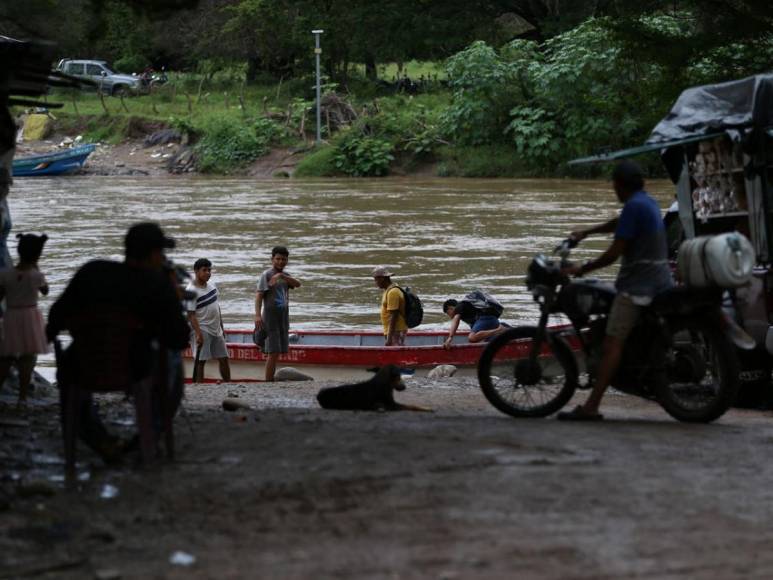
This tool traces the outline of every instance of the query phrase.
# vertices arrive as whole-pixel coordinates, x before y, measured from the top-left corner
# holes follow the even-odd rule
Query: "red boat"
[[[467,332],[457,332],[451,349],[442,348],[447,331],[421,331],[409,332],[404,347],[385,347],[383,334],[378,331],[291,331],[289,353],[280,357],[278,367],[292,367],[318,380],[344,380],[366,378],[370,375],[366,369],[392,364],[415,371],[419,375],[424,375],[437,365],[453,365],[458,368],[457,375],[473,376],[479,357],[486,343],[471,344],[467,342]],[[226,330],[226,339],[233,382],[261,381],[264,376],[264,356],[252,341],[252,332],[248,330]],[[217,364],[211,363],[205,366],[205,380],[219,379]],[[186,376],[190,377],[192,372],[192,354],[190,348],[183,353],[186,364]],[[523,352],[527,353],[528,343],[523,343]],[[520,350],[521,344],[513,347]]]

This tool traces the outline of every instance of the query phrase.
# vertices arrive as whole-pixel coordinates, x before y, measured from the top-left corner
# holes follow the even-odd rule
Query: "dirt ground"
[[[322,411],[313,400],[320,383],[291,383],[279,385],[208,385],[188,388],[184,415],[176,421],[178,459],[141,471],[130,465],[108,469],[83,446],[78,447],[82,481],[78,490],[64,490],[54,390],[23,413],[16,412],[10,393],[0,398],[0,578],[555,578],[769,578],[773,576],[773,466],[768,464],[773,435],[770,413],[733,410],[714,425],[679,425],[653,404],[614,394],[604,403],[607,420],[599,424],[567,424],[552,420],[515,420],[495,412],[470,381],[414,379],[398,400],[434,407],[435,413],[379,413]],[[113,397],[101,402],[110,427],[131,433],[131,409]],[[220,409],[226,396],[237,396],[253,409],[231,414]],[[179,550],[196,558],[189,566],[170,564],[170,557]]]

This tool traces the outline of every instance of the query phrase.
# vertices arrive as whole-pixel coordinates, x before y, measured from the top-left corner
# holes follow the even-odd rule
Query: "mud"
[[[323,383],[289,383],[278,385],[208,385],[189,388],[184,413],[176,422],[177,460],[139,471],[130,464],[107,470],[86,448],[79,447],[81,482],[77,491],[62,488],[56,405],[51,393],[20,414],[6,395],[0,401],[2,476],[0,510],[0,577],[65,578],[761,578],[773,575],[773,556],[768,548],[773,537],[773,469],[768,458],[773,436],[769,413],[733,410],[714,425],[679,425],[653,404],[614,394],[605,401],[606,422],[598,424],[567,424],[552,420],[514,420],[494,412],[471,382],[455,378],[436,381],[415,378],[398,400],[435,408],[435,413],[326,412],[316,407],[313,396]],[[112,428],[131,434],[131,410],[119,397],[106,397],[101,404]],[[224,412],[220,403],[229,396],[252,406],[250,411]],[[178,550],[196,558],[190,566],[170,564],[170,557]]]

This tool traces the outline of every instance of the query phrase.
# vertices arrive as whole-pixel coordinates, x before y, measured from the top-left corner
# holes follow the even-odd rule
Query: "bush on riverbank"
[[[294,176],[300,178],[331,177],[342,175],[335,164],[335,160],[337,153],[335,146],[324,145],[316,148],[309,154],[302,159],[295,169]]]

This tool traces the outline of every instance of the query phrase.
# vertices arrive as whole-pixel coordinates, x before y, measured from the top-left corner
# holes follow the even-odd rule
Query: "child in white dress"
[[[3,317],[3,331],[0,337],[0,387],[8,376],[11,366],[15,364],[19,372],[20,387],[19,394],[19,405],[26,401],[28,389],[38,354],[49,353],[43,318],[38,307],[38,294],[48,295],[48,286],[44,276],[38,269],[37,264],[47,239],[47,235],[18,234],[18,251],[20,259],[16,267],[0,270],[0,299],[6,298],[6,310]]]

